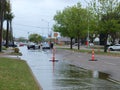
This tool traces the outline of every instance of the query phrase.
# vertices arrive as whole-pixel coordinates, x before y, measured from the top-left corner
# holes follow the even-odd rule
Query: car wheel
[[[110,48],[110,51],[114,51],[114,49]]]
[[[35,46],[33,46],[34,51],[35,50]]]
[[[30,47],[26,47],[29,49],[30,49]]]

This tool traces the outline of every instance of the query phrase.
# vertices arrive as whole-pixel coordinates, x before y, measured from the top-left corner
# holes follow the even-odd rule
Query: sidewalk
[[[110,78],[115,80],[120,81],[120,57],[105,56],[103,55],[95,55],[95,59],[97,59],[97,61],[89,61],[91,58],[91,54],[83,53],[74,52],[69,50],[67,50],[57,49],[56,52],[56,58],[69,61],[69,63],[76,65],[76,66],[84,68],[90,70],[103,72],[109,74],[110,74]]]
[[[8,50],[2,50],[2,53],[0,53],[0,57],[7,57],[15,59],[20,59],[19,56],[20,55],[11,55],[12,51],[13,52],[15,51],[11,48],[6,49]]]

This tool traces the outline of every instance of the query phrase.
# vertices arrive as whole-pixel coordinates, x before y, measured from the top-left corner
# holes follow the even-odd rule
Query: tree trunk
[[[8,37],[9,33],[9,20],[7,20],[7,25],[6,38],[6,48],[8,48],[8,42],[9,44],[8,40],[9,41],[8,39],[9,35]]]
[[[112,36],[111,34],[112,38],[112,45],[116,44],[115,43],[116,36],[115,32]]]
[[[2,52],[2,37],[3,25],[3,19],[1,15],[0,16],[0,52]]]
[[[12,20],[10,20],[10,30],[11,40],[10,40],[12,43],[14,47],[14,40],[12,27]]]
[[[107,52],[108,45],[107,44],[108,34],[106,34],[104,40],[104,52]]]
[[[2,36],[3,26],[4,14],[5,4],[5,0],[0,0],[0,52],[2,52]]]
[[[70,49],[73,49],[72,44],[72,42],[73,38],[71,36],[70,41]]]
[[[100,42],[99,40],[100,45],[105,45],[105,39],[106,35],[102,33],[101,32],[99,39],[100,37]]]
[[[79,34],[78,36],[78,51],[80,48],[80,41],[79,43],[80,39]]]

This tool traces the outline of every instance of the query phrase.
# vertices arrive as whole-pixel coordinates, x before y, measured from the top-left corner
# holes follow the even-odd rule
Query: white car
[[[120,44],[114,44],[116,45],[110,46],[109,45],[108,50],[113,51],[120,51]]]
[[[42,49],[50,49],[50,45],[46,42],[42,43]]]
[[[89,43],[89,46],[94,46],[94,44],[93,43]]]
[[[28,49],[40,49],[40,45],[34,44],[36,43],[29,43],[27,46]]]

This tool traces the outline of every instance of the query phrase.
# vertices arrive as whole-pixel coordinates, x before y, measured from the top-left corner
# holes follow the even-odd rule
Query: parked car
[[[78,43],[74,43],[73,46],[78,46],[78,44]],[[79,45],[81,45],[81,43],[79,43]]]
[[[20,43],[19,45],[20,47],[26,45],[24,43]]]
[[[120,44],[114,44],[116,45],[110,46],[109,45],[108,50],[113,51],[120,51]]]
[[[36,44],[31,42],[32,43],[28,43],[27,48],[30,49],[40,49],[40,45]]]
[[[42,44],[42,49],[50,49],[50,47],[49,43],[45,42],[43,43]]]
[[[89,43],[89,46],[94,46],[94,43]]]
[[[11,42],[9,44],[8,42],[8,47],[17,47],[17,45]],[[2,43],[3,46],[6,46],[6,43]]]

